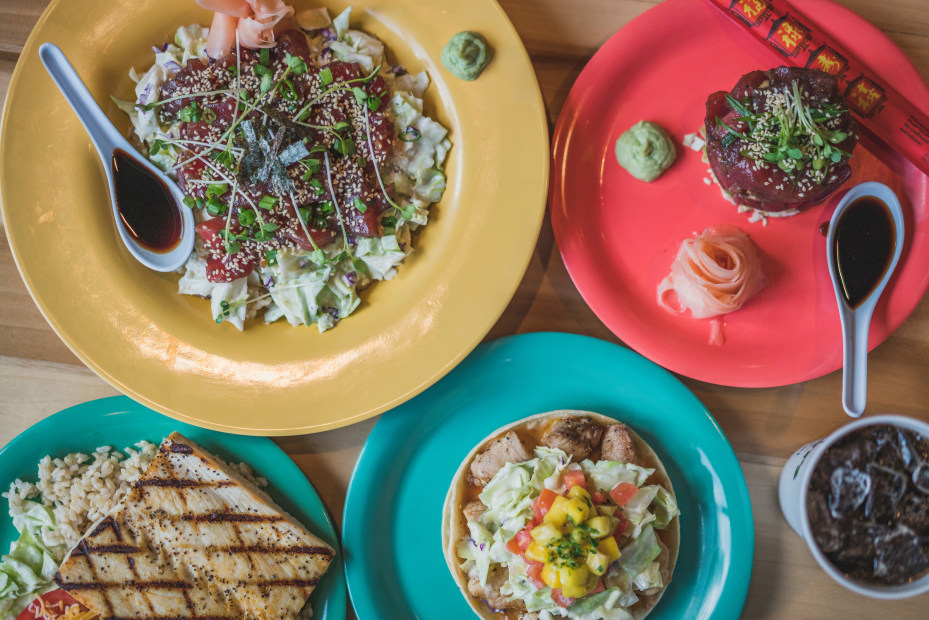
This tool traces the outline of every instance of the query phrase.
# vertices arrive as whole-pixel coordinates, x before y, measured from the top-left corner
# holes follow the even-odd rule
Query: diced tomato
[[[623,506],[631,500],[635,496],[639,488],[632,484],[621,482],[614,487],[610,492],[610,496],[617,506]]]
[[[531,524],[523,530],[517,532],[515,536],[508,541],[506,545],[509,550],[514,554],[522,556],[533,540],[530,533],[533,526]]]
[[[529,565],[527,571],[527,577],[532,585],[537,589],[541,589],[546,585],[542,579],[541,575],[544,565],[539,562],[529,561]]]
[[[531,526],[527,526],[527,528],[517,533],[515,537],[518,543],[519,548],[523,553],[529,546],[533,540],[530,533]]]
[[[605,586],[604,586],[602,578],[598,580],[597,585],[593,589],[588,592],[588,595],[596,594],[605,590]]]
[[[583,471],[579,470],[569,470],[564,472],[563,476],[563,480],[566,487],[568,490],[574,486],[580,486],[585,490],[588,488]]]
[[[605,504],[607,501],[607,496],[602,491],[596,490],[591,494],[591,498],[594,504]]]
[[[540,519],[544,517],[547,514],[558,495],[558,494],[549,489],[543,489],[541,495],[533,501],[533,508],[535,516]]]
[[[563,608],[567,608],[575,602],[574,598],[563,596],[560,588],[553,588],[551,591],[551,596],[553,601],[559,606]]]

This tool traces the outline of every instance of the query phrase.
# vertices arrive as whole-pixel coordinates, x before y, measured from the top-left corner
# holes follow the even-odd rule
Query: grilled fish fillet
[[[105,620],[199,618],[204,620],[239,619],[287,619],[297,615],[333,559],[334,551],[230,467],[178,433],[172,433],[161,446],[158,454],[120,508],[85,536],[58,572],[56,583]]]

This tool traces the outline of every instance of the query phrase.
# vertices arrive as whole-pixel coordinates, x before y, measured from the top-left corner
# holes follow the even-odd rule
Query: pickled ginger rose
[[[201,7],[215,11],[214,19],[211,26],[206,49],[210,58],[219,58],[229,53],[236,41],[237,33],[241,47],[253,49],[274,47],[276,43],[275,35],[293,26],[294,9],[280,0],[196,0]]]
[[[659,284],[657,292],[658,303],[672,313],[683,313],[689,310],[693,318],[701,319],[717,317],[738,310],[766,285],[767,281],[762,271],[757,249],[749,237],[733,226],[721,226],[706,229],[701,235],[683,241],[671,268],[670,274]],[[712,321],[710,343],[719,346],[724,342],[719,319]],[[676,304],[672,303],[672,297],[676,297]]]

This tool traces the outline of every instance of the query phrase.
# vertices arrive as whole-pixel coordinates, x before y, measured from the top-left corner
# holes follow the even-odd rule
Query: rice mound
[[[157,454],[158,445],[143,440],[118,452],[109,445],[98,447],[92,454],[72,453],[60,458],[43,457],[38,464],[38,484],[16,479],[11,485],[9,491],[2,494],[9,501],[9,515],[14,518],[24,512],[23,501],[39,498],[42,504],[52,509],[57,526],[55,530],[44,532],[43,538],[47,545],[65,545],[70,548],[77,544],[89,527],[110,513],[124,498],[133,485],[143,474]],[[256,477],[249,464],[237,463],[231,466],[258,487],[268,486],[267,479]]]
[[[46,456],[39,461],[38,468],[39,479],[37,484],[17,479],[12,483],[8,492],[2,495],[8,499],[11,518],[23,513],[23,501],[41,497],[42,504],[52,509],[58,528],[44,534],[46,544],[62,544],[72,547],[81,539],[90,525],[101,519],[117,505],[150,464],[157,452],[158,446],[147,441],[141,441],[119,452],[110,446],[98,447],[92,454],[72,453],[60,458]]]

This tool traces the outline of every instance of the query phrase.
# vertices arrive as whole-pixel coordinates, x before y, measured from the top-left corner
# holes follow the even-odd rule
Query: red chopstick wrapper
[[[929,118],[899,93],[885,84],[852,54],[840,47],[801,12],[784,0],[707,0],[710,4],[721,10],[738,25],[791,65],[822,70],[835,75],[845,92],[846,102],[864,126],[894,149],[903,155],[925,174],[929,175]]]

